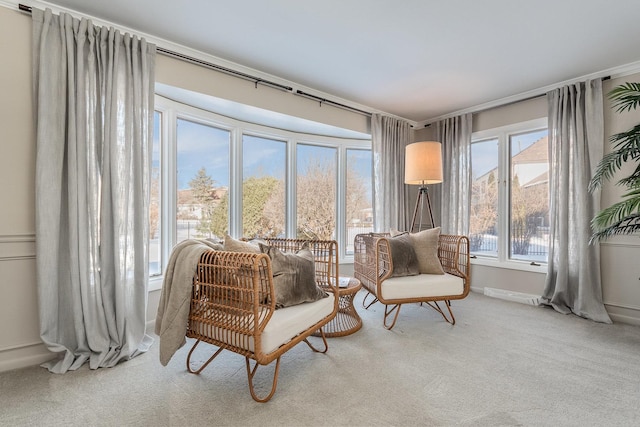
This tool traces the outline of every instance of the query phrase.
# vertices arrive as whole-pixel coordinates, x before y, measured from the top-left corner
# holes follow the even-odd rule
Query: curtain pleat
[[[147,350],[153,340],[145,332],[148,271],[148,230],[150,150],[152,135],[155,47],[144,40],[110,29],[95,26],[87,19],[78,20],[65,13],[57,15],[33,8],[32,12],[33,28],[33,71],[36,112],[36,228],[37,272],[41,337],[51,352],[60,353],[61,358],[43,365],[53,372],[60,373],[76,369],[88,361],[90,368],[109,367]]]
[[[599,243],[589,244],[591,229],[590,223],[600,205],[600,192],[589,193],[588,187],[592,174],[603,154],[604,145],[602,81],[597,79],[556,89],[547,94],[549,114],[550,203],[550,240],[548,260],[548,271],[541,302],[565,314],[570,313],[599,322],[611,323],[602,299]]]
[[[472,125],[472,114],[468,113],[460,116],[449,118],[436,122],[436,140],[442,143],[443,169],[443,181],[441,185],[433,185],[433,199],[440,203],[440,213],[442,232],[446,234],[453,234],[468,235],[469,229],[471,174],[471,147]]]
[[[373,193],[375,218],[374,228],[378,232],[389,232],[392,228],[398,230],[407,230],[409,221],[406,206],[408,195],[408,186],[404,184],[405,146],[410,143],[411,133],[411,127],[408,122],[394,118],[374,113],[371,120],[372,134],[373,166],[374,182]]]

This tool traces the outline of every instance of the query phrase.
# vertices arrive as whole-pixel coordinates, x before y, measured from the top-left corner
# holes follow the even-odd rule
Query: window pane
[[[243,206],[242,211],[243,237],[285,237],[285,180],[286,158],[286,142],[251,136],[243,135]]]
[[[150,175],[151,180],[150,185],[150,195],[149,218],[150,229],[149,232],[149,276],[161,275],[163,268],[161,256],[161,230],[160,226],[161,222],[160,211],[161,195],[160,176],[160,153],[161,123],[162,117],[160,112],[154,111],[154,125],[152,147],[152,159]]]
[[[346,149],[346,155],[347,159],[346,170],[346,242],[341,243],[346,249],[346,255],[353,255],[354,251],[354,240],[355,234],[373,232],[372,185],[372,155],[370,150]]]
[[[549,180],[548,144],[547,129],[543,130],[510,136],[510,169],[511,173],[510,216],[510,255],[512,259],[546,262],[548,250],[549,203],[548,178]]]
[[[297,184],[296,195],[297,217],[297,238],[314,239],[335,239],[336,213],[336,176],[337,150],[334,148],[297,144]]]
[[[229,202],[228,197],[230,132],[225,130],[184,120],[177,119],[177,139],[176,143],[177,163],[176,227],[177,231],[176,243],[189,238],[223,238],[228,231]]]
[[[471,147],[472,185],[470,220],[470,249],[472,253],[483,256],[498,257],[498,229],[497,225],[498,211],[498,139],[492,139],[474,143]]]

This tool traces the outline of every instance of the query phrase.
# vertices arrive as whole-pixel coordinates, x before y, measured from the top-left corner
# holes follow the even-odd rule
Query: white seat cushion
[[[262,353],[267,354],[275,350],[332,313],[334,306],[334,294],[328,292],[329,296],[314,302],[310,302],[275,310],[262,332],[261,341]],[[190,324],[194,331],[205,336],[254,352],[255,350],[253,336],[228,331],[229,330],[210,325],[208,322],[198,321]],[[242,324],[251,328],[253,316],[243,316],[224,314],[230,324]],[[213,317],[212,312],[208,311],[204,319]]]
[[[275,310],[273,314],[262,333],[262,351],[267,354],[275,350],[282,345],[288,343],[292,339],[333,312],[334,304],[334,294],[328,292],[329,296],[314,302],[309,302]]]
[[[432,297],[461,295],[464,291],[464,280],[457,276],[449,274],[440,275],[436,274],[419,274],[419,275],[389,278],[383,281],[381,285],[381,291],[383,299],[400,299],[424,297]]]

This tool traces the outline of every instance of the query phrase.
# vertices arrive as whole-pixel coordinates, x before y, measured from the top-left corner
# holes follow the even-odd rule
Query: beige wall
[[[39,336],[35,274],[35,153],[31,79],[31,20],[29,16],[0,6],[0,55],[2,62],[0,69],[0,91],[2,95],[0,105],[0,371],[11,368],[25,366],[41,362],[51,357],[41,343]]]
[[[310,99],[264,85],[255,86],[253,82],[222,73],[197,65],[162,55],[157,55],[156,64],[156,81],[162,83],[205,94],[210,95],[269,110],[360,132],[370,133],[370,121],[368,117],[362,114],[320,103]]]
[[[40,342],[39,333],[35,272],[34,185],[35,163],[35,145],[31,87],[31,20],[29,16],[12,9],[0,7],[0,55],[4,62],[0,70],[0,195],[1,204],[0,213],[0,371],[36,364],[52,357]],[[257,88],[251,83],[200,67],[158,55],[157,66],[157,81],[308,119],[362,132],[369,132],[369,120],[362,115],[331,107],[288,93],[262,86]],[[639,265],[635,260],[640,259],[637,238],[615,239],[603,246],[602,257],[605,302],[610,312],[615,313],[618,320],[638,322],[640,318]],[[472,285],[477,288],[486,286],[535,293],[540,293],[544,275],[474,266],[472,270]],[[544,98],[476,114],[474,120],[476,130],[543,116],[547,114]],[[606,110],[606,134],[623,130],[637,120],[632,114],[618,115]],[[158,290],[149,294],[148,321],[154,320],[159,294]],[[609,202],[619,196],[619,191],[608,185],[602,201]],[[431,139],[431,128],[416,130],[414,141]],[[628,78],[639,82],[639,75]],[[606,83],[608,89],[616,82]],[[341,270],[348,271],[346,264]],[[409,208],[413,208],[412,198]]]
[[[601,243],[601,269],[603,285],[603,298],[607,309],[613,320],[617,320],[629,323],[640,324],[640,261],[640,239],[636,236],[618,236]],[[611,152],[611,145],[608,141],[611,135],[628,130],[640,122],[640,115],[637,110],[629,112],[617,113],[611,106],[611,102],[606,98],[604,108],[605,153]],[[625,190],[615,185],[619,178],[629,175],[635,168],[635,164],[627,163],[613,180],[607,183],[602,189],[601,208],[605,208],[618,201]],[[608,80],[603,83],[603,91],[606,95],[611,89],[625,82],[640,82],[640,73],[621,78]]]

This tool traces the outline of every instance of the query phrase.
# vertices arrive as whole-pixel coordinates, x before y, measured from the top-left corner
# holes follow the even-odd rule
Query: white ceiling
[[[418,122],[503,99],[530,93],[558,83],[626,66],[640,68],[640,30],[640,0],[315,0],[189,0],[55,0],[50,3],[200,51],[292,82],[356,104]]]

